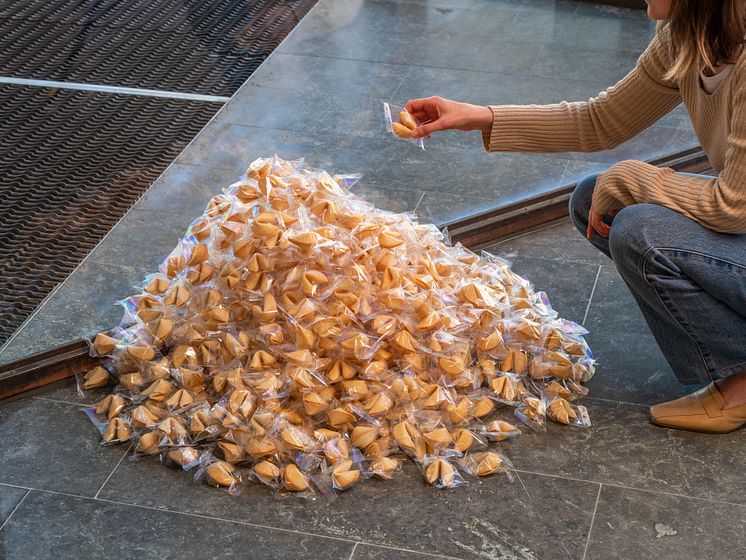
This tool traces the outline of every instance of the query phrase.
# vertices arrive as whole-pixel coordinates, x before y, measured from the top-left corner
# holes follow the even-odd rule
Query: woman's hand
[[[603,237],[608,237],[610,233],[610,226],[604,222],[604,216],[595,211],[594,207],[592,205],[589,211],[588,221],[587,238],[590,240],[594,231]],[[607,216],[613,217],[620,211],[615,209],[608,212]]]
[[[409,113],[413,115],[416,120],[423,123],[412,131],[412,138],[418,138],[423,136],[429,137],[432,132],[447,130],[459,130],[466,131],[475,130],[488,131],[492,128],[493,116],[492,111],[488,107],[453,101],[436,96],[427,98],[413,100],[407,103],[406,108]]]

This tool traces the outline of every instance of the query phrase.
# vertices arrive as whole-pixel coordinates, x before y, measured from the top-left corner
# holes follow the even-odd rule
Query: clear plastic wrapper
[[[398,138],[409,142],[424,150],[424,138],[411,138],[411,130],[420,124],[415,121],[414,117],[407,112],[406,108],[384,102],[384,115],[386,122],[387,130]]]
[[[467,483],[457,467],[455,461],[435,456],[427,456],[418,464],[427,483],[437,488],[446,489],[456,488]]]
[[[547,409],[547,416],[556,423],[586,428],[591,426],[590,419],[587,410],[584,406],[573,404],[561,397],[555,397],[548,400]]]
[[[459,462],[464,471],[473,476],[482,477],[489,476],[501,471],[511,468],[512,464],[504,453],[499,448],[492,448],[488,450],[468,454],[462,458]]]

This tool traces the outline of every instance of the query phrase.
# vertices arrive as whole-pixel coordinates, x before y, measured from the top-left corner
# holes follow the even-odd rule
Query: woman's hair
[[[668,18],[662,25],[668,27],[674,51],[674,61],[666,76],[669,79],[677,80],[684,76],[694,64],[706,69],[714,69],[717,65],[734,62],[739,53],[739,47],[744,41],[746,34],[746,0],[673,0]]]

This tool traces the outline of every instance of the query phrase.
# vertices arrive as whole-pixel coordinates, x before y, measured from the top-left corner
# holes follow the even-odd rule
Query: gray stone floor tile
[[[642,44],[639,49],[632,52],[624,52],[600,49],[576,49],[572,45],[550,44],[544,44],[530,71],[531,75],[557,79],[564,77],[571,80],[581,80],[590,75],[608,87],[614,84],[628,73],[633,67],[646,45]]]
[[[403,103],[411,99],[437,95],[456,100],[484,105],[552,103],[563,101],[581,101],[596,95],[610,85],[587,78],[581,81],[513,74],[489,73],[467,70],[414,66],[409,68],[403,80],[396,91],[396,100]]]
[[[571,274],[574,269],[574,263],[598,265],[611,265],[612,261],[588,242],[578,231],[569,219],[565,219],[561,222],[529,233],[501,241],[484,249],[485,251],[495,253],[516,253],[518,258],[531,257],[556,260],[565,263],[566,274]]]
[[[0,354],[0,363],[5,363],[75,341],[118,325],[122,316],[122,310],[115,302],[135,292],[134,286],[143,280],[149,269],[145,264],[137,267],[94,262],[88,259],[70,275],[8,343]]]
[[[593,287],[598,269],[598,265],[574,263],[570,266],[560,260],[523,256],[519,255],[512,259],[513,263],[513,270],[520,275],[524,275],[530,280],[537,290],[544,291],[548,296],[554,310],[563,318],[580,324],[583,320],[585,312]]]
[[[272,134],[267,129],[250,126],[240,126],[213,121],[193,140],[188,150],[184,151],[174,160],[178,164],[183,163],[227,170],[226,176],[240,176],[255,158],[268,154],[258,154],[252,150],[253,142]],[[296,147],[294,153],[300,152],[303,148]],[[278,155],[285,157],[281,150]]]
[[[149,270],[145,267],[132,267],[86,261],[63,284],[57,292],[47,302],[26,328],[42,329],[45,321],[51,320],[67,324],[71,333],[69,341],[118,325],[122,315],[121,308],[115,302],[134,293],[134,286],[142,281]]]
[[[443,193],[433,192],[426,192],[418,207],[417,212],[422,223],[432,223],[439,226],[443,226],[450,222],[479,213],[486,210],[485,201],[480,198]]]
[[[407,67],[333,58],[325,58],[277,53],[235,95],[232,101],[214,118],[216,123],[229,123],[280,129],[361,135],[378,134],[383,126],[382,100],[390,100],[405,75]],[[278,99],[282,99],[282,107],[278,107]]]
[[[520,10],[511,26],[511,38],[522,39],[528,37],[541,43],[551,45],[570,45],[576,50],[586,50],[595,52],[600,49],[620,52],[641,53],[654,36],[655,23],[648,19],[640,20],[574,13],[570,14],[564,11],[540,10]]]
[[[199,518],[68,496],[33,491],[0,533],[0,553],[4,553],[6,558],[32,558],[39,560],[65,558],[103,558],[107,557],[149,559],[178,558],[183,560],[210,558],[239,558],[264,559],[287,558],[310,559],[323,558],[346,560],[353,549],[354,543],[282,531],[274,531],[211,519]]]
[[[693,147],[698,143],[689,126],[671,127],[658,125],[645,130],[639,135],[610,150],[600,152],[582,153],[573,154],[576,160],[600,163],[605,163],[609,166],[622,160],[628,159],[643,160],[670,154]]]
[[[654,425],[649,421],[648,407],[587,398],[582,402],[588,409],[593,426],[586,429],[558,425],[550,422],[547,433],[535,433],[527,430],[517,439],[504,446],[516,469],[624,486],[746,505],[746,489],[742,484],[742,466],[746,458],[742,432],[719,435],[705,434],[666,429]]]
[[[587,560],[618,560],[630,558],[653,558],[657,560],[678,560],[683,558],[702,559],[733,559],[746,557],[746,542],[743,537],[743,529],[746,524],[746,507],[705,501],[619,488],[603,486],[601,493],[587,555]],[[656,527],[659,522],[675,530],[676,534],[657,537]]]
[[[103,388],[91,390],[87,390],[84,395],[78,392],[76,382],[72,377],[68,379],[55,383],[30,393],[31,398],[64,402],[74,404],[88,405],[97,403],[111,392],[110,388]]]
[[[27,490],[20,488],[10,486],[0,485],[0,526],[2,526],[27,493]]]
[[[125,448],[121,446],[100,446],[98,431],[77,406],[32,398],[14,402],[0,406],[0,439],[3,443],[3,452],[0,456],[0,483],[15,485],[93,497],[125,453]]]
[[[141,210],[134,207],[93,251],[88,258],[87,263],[107,264],[132,267],[154,273],[158,266],[173,249],[184,235],[192,221],[201,214],[202,210],[195,212],[178,212],[178,204],[174,204],[174,210],[170,212],[158,210]],[[230,180],[224,183],[224,187],[234,181]],[[219,188],[215,188],[213,193],[219,192]]]
[[[406,466],[404,473],[390,481],[368,480],[328,504],[324,498],[310,504],[296,498],[277,502],[267,488],[252,484],[237,498],[194,481],[189,474],[174,471],[152,461],[134,461],[124,460],[99,496],[146,506],[258,523],[273,527],[288,528],[423,552],[469,558],[514,554],[525,547],[537,558],[556,558],[557,542],[563,542],[569,556],[580,558],[584,546],[598,487],[589,483],[523,474],[511,481],[504,474],[476,482],[452,491],[441,491],[428,486],[412,463]]]
[[[202,213],[211,197],[219,192],[225,187],[238,180],[241,174],[234,173],[229,170],[191,165],[173,164],[164,173],[148,190],[133,208],[139,210],[180,215],[192,220]]]
[[[585,326],[590,330],[587,340],[598,362],[597,367],[598,373],[588,384],[593,397],[650,405],[672,399],[694,391],[698,386],[683,385],[678,382],[659,349],[626,285],[612,264],[602,267]]]
[[[76,339],[75,334],[70,332],[70,323],[52,320],[45,316],[37,316],[16,332],[14,338],[10,340],[0,353],[0,365],[8,363],[36,354],[48,351]]]

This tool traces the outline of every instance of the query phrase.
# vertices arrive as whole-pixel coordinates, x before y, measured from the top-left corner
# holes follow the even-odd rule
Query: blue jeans
[[[704,228],[691,219],[660,205],[640,204],[624,208],[613,218],[605,218],[612,228],[608,239],[594,233],[590,242],[612,259],[636,301],[658,345],[680,382],[686,384],[707,382],[746,370],[746,235],[723,234]],[[588,214],[597,176],[593,175],[579,182],[570,200],[570,217],[582,235],[586,237]]]

